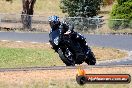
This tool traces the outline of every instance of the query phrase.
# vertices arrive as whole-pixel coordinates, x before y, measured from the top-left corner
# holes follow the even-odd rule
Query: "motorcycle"
[[[75,39],[73,35],[76,34],[78,34],[73,31],[74,32],[66,32],[65,34],[61,34],[61,30],[59,29],[60,30],[51,31],[49,34],[50,41],[49,39],[49,41],[53,48],[59,55],[59,56],[63,62],[64,64],[65,62],[66,66],[75,66],[75,64],[83,64],[81,63],[85,62],[89,65],[95,65],[96,63],[96,59],[93,53],[90,48],[91,47],[89,47],[84,44],[79,42],[80,41]],[[79,36],[79,35],[80,34],[76,35]]]

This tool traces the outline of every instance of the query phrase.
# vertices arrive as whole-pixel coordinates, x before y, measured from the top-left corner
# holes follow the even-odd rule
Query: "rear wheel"
[[[60,49],[58,49],[58,52],[59,56],[63,62],[64,64],[65,62],[66,66],[75,66],[75,64],[73,60],[72,61],[72,57],[66,58],[63,54],[62,50]]]
[[[90,51],[87,56],[88,56],[85,61],[88,65],[95,65],[96,63],[96,59],[93,53],[93,52]]]

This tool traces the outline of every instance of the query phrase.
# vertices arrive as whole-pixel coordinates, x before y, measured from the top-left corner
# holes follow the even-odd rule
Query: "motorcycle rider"
[[[72,39],[76,39],[81,45],[84,49],[91,49],[89,48],[88,47],[88,46],[85,39],[81,34],[76,32],[72,29],[74,29],[74,26],[73,25],[69,25],[65,22],[60,22],[59,17],[57,16],[52,16],[50,17],[49,18],[49,23],[51,28],[50,32],[57,30],[60,30],[61,31],[60,35],[64,35],[69,34],[71,33],[72,35]],[[53,44],[55,43],[53,43],[50,41],[49,41],[52,46],[53,49],[57,52],[58,47]],[[85,50],[87,51],[89,50]]]
[[[57,16],[53,16],[49,17],[49,18],[48,22],[49,20],[49,24],[51,28],[50,33],[56,30],[60,30],[59,25],[60,27],[61,22],[59,21],[59,17]],[[52,41],[53,40],[49,40],[50,44],[51,44],[53,49],[57,52],[58,48]]]

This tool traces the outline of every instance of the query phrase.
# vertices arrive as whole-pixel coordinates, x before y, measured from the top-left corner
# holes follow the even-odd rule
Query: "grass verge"
[[[49,44],[37,43],[21,42],[5,41],[7,42],[0,42],[0,68],[13,68],[24,67],[41,66],[51,66],[60,65],[64,65],[64,64],[60,59],[57,53],[56,53],[52,50],[50,45]],[[97,59],[97,61],[101,60],[118,59],[122,58],[128,55],[126,54],[128,53],[119,50],[110,48],[96,47],[92,47],[92,49]]]
[[[58,0],[36,0],[36,2],[34,8],[34,14],[37,14],[47,16],[45,17],[55,14],[59,16],[63,16],[64,15],[61,11],[60,6],[59,8],[60,1]],[[13,3],[8,2],[5,0],[1,0],[0,3],[0,12],[3,13],[18,13],[16,14],[21,13],[22,9],[22,1],[20,0],[13,0]]]
[[[57,58],[57,56],[53,51],[49,50],[34,49],[30,49],[14,48],[0,48],[0,66],[1,68],[18,67],[25,67],[40,66],[47,66],[58,65],[62,65],[61,61]]]

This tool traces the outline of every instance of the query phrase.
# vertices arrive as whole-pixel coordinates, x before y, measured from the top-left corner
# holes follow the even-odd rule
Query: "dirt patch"
[[[113,59],[122,58],[128,56],[127,53],[127,52],[116,49],[112,48],[99,47],[95,47],[93,48],[92,48],[94,53],[95,53],[96,58],[99,60],[106,60],[107,59],[108,60]]]
[[[25,42],[21,42],[17,41],[19,42],[9,41],[3,41],[5,42],[1,41],[0,42],[0,47],[4,47],[13,48],[27,48],[40,49],[51,49],[51,48],[50,44],[46,43],[48,44],[44,43],[37,43],[33,42],[35,43]]]
[[[27,29],[23,29],[22,24],[23,23],[1,23],[0,26],[0,31],[19,31],[19,32],[23,31],[23,32],[27,30],[28,31]],[[49,32],[50,31],[50,27],[49,24],[32,24],[32,30],[29,31],[38,32]]]
[[[4,82],[5,84],[14,85],[27,85],[25,84],[34,85],[30,83],[32,83],[35,82],[33,83],[38,82],[43,82],[41,83],[50,82],[52,80],[53,80],[60,83],[66,81],[68,82],[69,79],[70,81],[73,80],[75,81],[76,73],[77,75],[77,71],[76,69],[72,70],[74,69],[68,69],[64,70],[48,70],[42,71],[44,70],[40,71],[29,71],[13,72],[0,72],[0,82]],[[115,67],[105,68],[107,67],[101,68],[89,68],[85,69],[87,74],[128,74],[132,75],[132,67],[127,67],[123,66],[125,67]],[[131,85],[131,84],[132,83],[128,84]]]

